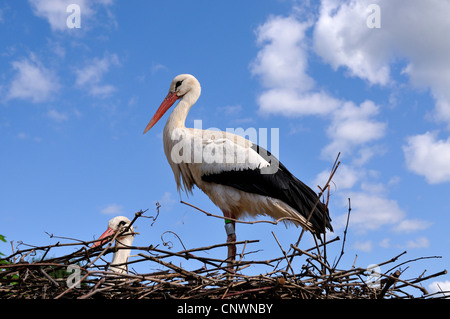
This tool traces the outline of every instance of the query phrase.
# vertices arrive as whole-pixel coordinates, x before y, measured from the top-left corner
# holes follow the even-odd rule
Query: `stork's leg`
[[[235,221],[233,220],[225,219],[225,228],[227,235],[227,243],[236,242],[235,225]],[[227,255],[228,267],[230,269],[232,269],[235,260],[236,250],[236,245],[231,243],[228,247],[228,257]],[[235,219],[235,218],[234,214],[230,213],[224,212],[224,217],[229,218]]]

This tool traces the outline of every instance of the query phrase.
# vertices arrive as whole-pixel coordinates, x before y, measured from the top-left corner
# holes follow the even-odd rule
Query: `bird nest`
[[[162,239],[162,245],[134,246],[115,245],[115,240],[143,218],[153,218],[152,226],[157,221],[160,206],[157,202],[156,216],[146,216],[146,211],[137,212],[128,227],[94,248],[90,247],[96,240],[89,241],[49,235],[58,240],[56,244],[38,247],[21,243],[19,247],[28,246],[24,249],[13,249],[13,254],[0,260],[0,299],[160,299],[310,299],[348,299],[449,298],[449,292],[430,293],[421,285],[424,281],[446,274],[445,270],[425,276],[425,271],[415,278],[405,278],[405,271],[402,267],[421,260],[441,257],[437,256],[423,257],[402,261],[406,251],[368,268],[354,267],[356,260],[348,270],[339,267],[344,251],[351,210],[351,203],[349,198],[347,221],[342,240],[339,236],[331,239],[313,236],[316,245],[307,249],[299,248],[304,229],[296,242],[291,244],[288,252],[284,249],[273,232],[272,233],[281,254],[277,257],[264,260],[250,260],[252,245],[256,245],[260,240],[247,240],[235,242],[240,252],[231,265],[228,260],[210,257],[215,250],[224,248],[234,243],[223,243],[197,248],[174,251],[170,243]],[[125,263],[127,271],[121,272],[113,271],[105,257],[120,249],[131,249],[133,256]],[[321,197],[326,190],[339,164],[336,160],[327,183],[321,190]],[[60,248],[70,249],[73,251],[62,256],[47,258]],[[251,268],[267,267],[270,271],[248,274]],[[337,254],[330,263],[329,253],[338,242]],[[182,202],[210,216],[223,218],[204,211],[193,205]],[[149,273],[141,273],[135,268],[158,269]],[[257,221],[245,223],[267,222],[275,224],[281,221]],[[329,195],[324,204],[328,205]],[[381,272],[381,267],[389,270]]]
[[[422,259],[439,257],[423,257],[394,264],[406,255],[406,251],[388,260],[377,264],[378,267],[371,269],[352,266],[348,269],[339,269],[338,265],[344,252],[345,239],[347,232],[346,227],[340,252],[331,265],[326,255],[327,247],[340,242],[340,238],[336,237],[307,249],[301,249],[298,244],[292,244],[288,252],[280,246],[280,256],[269,260],[247,260],[251,245],[255,245],[259,240],[248,240],[235,242],[241,252],[231,268],[225,260],[208,257],[207,252],[225,247],[230,243],[226,243],[174,252],[168,242],[163,242],[163,249],[152,245],[145,247],[135,246],[118,248],[114,246],[114,237],[101,246],[90,248],[93,242],[54,236],[50,236],[59,240],[56,244],[17,250],[11,255],[0,260],[0,299],[58,299],[62,298],[141,299],[264,299],[272,298],[285,299],[336,299],[347,298],[372,299],[395,298],[427,298],[431,297],[444,298],[449,295],[443,293],[431,294],[420,284],[425,280],[446,274],[446,270],[426,276],[409,279],[402,278],[401,266]],[[127,263],[128,272],[120,273],[109,270],[109,264],[104,257],[124,248],[130,248],[134,253]],[[271,271],[258,274],[245,274],[245,269],[253,265],[266,265]],[[50,258],[45,258],[60,247],[72,248],[76,250],[66,255]],[[136,264],[150,263],[147,268],[158,268],[157,272],[146,273],[135,272]],[[195,269],[181,266],[181,261],[195,261],[202,266]],[[130,224],[134,224],[141,218],[150,217],[140,210]],[[294,267],[294,262],[303,255],[303,265]],[[385,269],[389,264],[389,270],[383,273],[376,272],[382,265]],[[274,234],[274,239],[279,243]]]

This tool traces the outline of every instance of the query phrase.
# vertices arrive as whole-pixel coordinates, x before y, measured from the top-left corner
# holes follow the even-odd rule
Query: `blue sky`
[[[197,189],[192,197],[177,193],[174,179],[162,148],[162,131],[167,115],[145,136],[142,131],[166,94],[171,80],[179,73],[192,73],[202,84],[202,95],[191,111],[186,124],[192,126],[194,120],[201,119],[203,128],[278,128],[279,135],[279,159],[300,179],[315,189],[325,183],[336,155],[341,152],[341,165],[335,177],[330,200],[331,215],[336,235],[342,236],[350,196],[352,211],[343,264],[351,265],[357,255],[357,265],[362,267],[384,261],[406,250],[406,259],[438,255],[443,258],[410,265],[409,275],[438,272],[448,267],[450,167],[450,60],[450,43],[445,36],[450,29],[448,17],[450,2],[445,0],[399,2],[386,0],[334,1],[131,1],[22,0],[0,2],[1,69],[0,78],[0,232],[10,241],[41,245],[55,243],[45,233],[89,240],[102,233],[109,219],[117,215],[131,216],[140,209],[154,210],[157,200],[162,204],[160,217],[153,227],[145,220],[138,223],[139,236],[134,240],[137,245],[161,244],[161,233],[167,230],[176,232],[189,249],[225,241],[223,223],[179,203],[181,199],[218,215],[220,211]],[[275,233],[286,248],[298,238],[298,229],[258,224],[237,226],[237,239],[259,239],[256,258],[266,259],[281,254],[271,232]],[[68,28],[66,7],[72,3],[80,5],[81,28]],[[370,4],[378,4],[380,27],[371,28],[367,25]],[[449,277],[439,277],[441,288],[450,284]],[[309,238],[304,240],[304,249],[313,245]],[[2,246],[1,252],[8,252],[9,246]]]

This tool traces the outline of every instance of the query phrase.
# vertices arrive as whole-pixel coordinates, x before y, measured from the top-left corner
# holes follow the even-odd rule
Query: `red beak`
[[[161,104],[160,106],[153,117],[148,124],[143,133],[144,134],[154,126],[165,113],[175,102],[178,98],[176,92],[169,92],[164,100]]]
[[[114,234],[115,232],[112,228],[108,228],[98,239],[98,240],[93,243],[91,247],[92,248],[96,247],[103,244],[106,240],[104,240],[102,241],[101,239],[105,238]]]

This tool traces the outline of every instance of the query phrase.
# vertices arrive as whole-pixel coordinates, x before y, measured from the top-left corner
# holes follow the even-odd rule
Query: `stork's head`
[[[182,74],[175,77],[172,82],[169,89],[169,93],[171,92],[176,94],[178,98],[182,97],[191,90],[196,89],[200,87],[200,85],[198,81],[193,75],[187,74]]]
[[[127,217],[123,216],[117,216],[109,221],[107,230],[105,231],[91,247],[92,248],[100,245],[104,242],[102,239],[116,234],[117,232],[125,230],[130,224],[131,222]],[[128,228],[131,233],[134,232],[134,231],[134,230],[132,226]],[[122,236],[129,236],[132,234],[127,234],[128,232]]]
[[[194,104],[200,95],[201,88],[200,84],[196,78],[192,75],[188,74],[182,74],[175,77],[170,85],[169,92],[164,100],[149,123],[144,131],[144,134],[154,126],[170,107],[174,104],[176,100],[181,99],[186,99],[188,103],[189,107]]]

